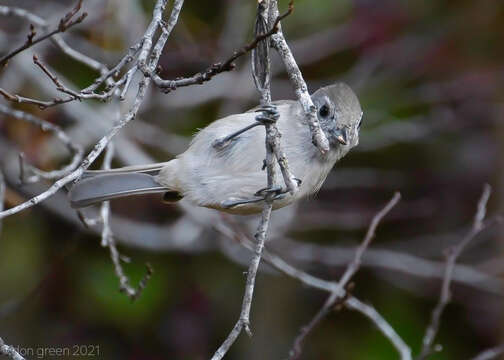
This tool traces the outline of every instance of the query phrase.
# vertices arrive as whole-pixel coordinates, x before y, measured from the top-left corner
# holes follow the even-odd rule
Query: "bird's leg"
[[[229,209],[239,205],[254,203],[260,202],[265,200],[265,198],[263,197],[257,197],[259,198],[251,199],[243,199],[245,200],[239,199],[229,199],[222,202],[221,201],[221,206],[226,209]],[[286,194],[286,192],[279,192],[274,196],[273,200],[279,200],[285,198]]]
[[[287,196],[288,190],[281,186],[277,185],[271,188],[265,188],[261,189],[254,194],[257,198],[251,199],[240,200],[236,199],[229,199],[222,202],[221,205],[222,207],[228,209],[240,205],[259,202],[265,200],[266,195],[269,193],[275,193],[273,200],[281,200]],[[299,186],[302,182],[301,180],[296,178],[295,180]]]
[[[260,112],[262,114],[257,115],[255,119],[259,124],[264,125],[274,123],[279,119],[280,115],[275,105],[267,105],[259,108],[256,112]]]
[[[264,106],[256,111],[262,113],[256,116],[256,123],[249,126],[214,142],[213,146],[220,148],[227,145],[232,139],[253,127],[260,125],[266,126],[268,124],[275,123],[279,118],[279,114],[275,106],[270,105]],[[235,206],[264,201],[267,195],[273,193],[274,195],[273,200],[279,200],[284,198],[287,196],[288,190],[276,184],[275,186],[261,189],[254,194],[256,198],[248,199],[229,199],[222,202],[221,206],[227,209],[235,207]],[[299,186],[301,183],[301,179],[295,179]]]
[[[256,117],[256,122],[245,127],[233,133],[222,138],[216,139],[212,144],[213,147],[218,150],[225,148],[227,146],[240,135],[249,130],[255,127],[260,125],[264,125],[269,122],[276,122],[279,117],[278,111],[277,111],[275,106],[264,106],[260,108],[255,112],[260,112],[263,114]]]
[[[256,196],[260,196],[264,197],[268,193],[274,193],[277,195],[285,194],[285,193],[289,192],[287,189],[279,185],[275,185],[274,187],[268,188],[267,187],[259,190],[253,195]],[[302,183],[302,179],[294,178],[298,185],[299,187]]]
[[[218,150],[222,149],[229,145],[231,141],[232,141],[237,137],[243,133],[257,126],[261,125],[261,123],[256,122],[241,129],[229,135],[222,138],[216,139],[212,144],[213,147]]]

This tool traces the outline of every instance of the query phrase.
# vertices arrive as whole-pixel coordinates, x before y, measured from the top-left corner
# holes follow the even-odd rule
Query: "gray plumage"
[[[251,129],[238,136],[222,148],[216,149],[212,143],[255,122],[256,113],[253,109],[248,112],[229,116],[215,121],[200,131],[193,139],[188,149],[173,160],[163,163],[122,168],[108,171],[87,171],[81,181],[74,185],[70,192],[70,200],[73,207],[83,207],[98,202],[124,196],[156,192],[168,192],[185,198],[197,205],[237,214],[250,214],[260,212],[263,206],[263,201],[239,205],[230,208],[224,207],[228,202],[254,199],[254,194],[259,190],[266,187],[266,173],[262,170],[263,162],[266,153],[264,144],[265,130],[260,126]],[[330,151],[323,156],[311,142],[311,136],[303,110],[297,101],[282,101],[274,102],[280,115],[277,125],[282,134],[281,145],[288,159],[291,172],[302,181],[298,191],[294,195],[288,194],[283,198],[274,202],[274,209],[283,207],[295,201],[318,191],[335,163],[348,153],[350,149],[358,144],[362,111],[357,97],[349,87],[341,82],[318,90],[312,95],[312,99],[317,108],[320,124],[330,143]],[[281,175],[277,182],[281,184]]]

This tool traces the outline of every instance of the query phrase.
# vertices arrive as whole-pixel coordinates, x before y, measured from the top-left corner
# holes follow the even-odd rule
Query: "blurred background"
[[[493,185],[488,215],[503,214],[502,173],[504,94],[504,5],[500,1],[296,0],[294,13],[283,22],[283,30],[311,90],[336,81],[346,81],[358,95],[365,113],[359,146],[336,165],[318,195],[299,204],[273,213],[269,248],[294,265],[324,279],[337,280],[366,231],[371,218],[397,190],[403,195],[400,204],[384,219],[355,279],[355,296],[376,307],[417,354],[433,307],[438,300],[446,249],[460,241],[470,227],[484,183]],[[112,226],[120,252],[132,260],[123,266],[134,284],[143,276],[148,261],[156,271],[141,297],[134,303],[118,291],[119,285],[107,249],[100,247],[100,225],[85,229],[69,206],[63,191],[43,204],[3,220],[0,238],[0,335],[7,343],[21,347],[99,346],[101,359],[207,359],[229,333],[240,312],[249,253],[235,241],[215,230],[215,223],[230,222],[252,234],[259,219],[225,215],[186,204],[163,205],[156,194],[112,202]],[[117,135],[114,167],[168,160],[184,150],[196,130],[225,115],[244,111],[258,104],[248,56],[237,61],[236,71],[217,75],[212,81],[165,94],[152,88],[137,118]],[[504,287],[500,279],[504,271],[500,226],[492,226],[479,235],[464,252],[454,274],[453,301],[444,313],[437,342],[444,348],[431,359],[470,359],[482,350],[500,343]],[[191,75],[224,58],[252,38],[256,2],[252,0],[219,0],[210,2],[186,2],[160,62],[164,79]],[[305,286],[262,265],[252,307],[252,338],[242,335],[226,358],[231,359],[285,359],[300,328],[311,320],[328,295]],[[112,67],[143,34],[152,14],[153,0],[85,0],[82,7],[90,14],[85,21],[62,35],[71,46]],[[54,137],[31,125],[0,113],[0,162],[7,184],[5,207],[14,206],[49,187],[47,182],[19,185],[17,159],[21,151],[29,162],[46,170],[59,168],[71,159],[65,147]],[[394,359],[399,357],[387,339],[361,314],[344,310],[332,314],[307,338],[302,359]],[[57,95],[54,86],[32,62],[34,52],[69,86],[78,90],[89,85],[98,74],[64,55],[48,40],[16,56],[0,74],[0,86],[9,92],[47,100]],[[74,141],[89,150],[126,108],[127,103],[75,102],[44,110],[28,105],[14,105],[1,98],[0,104],[28,112],[62,127]],[[55,25],[75,1],[0,0],[0,5],[24,7]],[[0,17],[0,52],[1,56],[25,41],[30,23],[15,17]],[[294,98],[294,93],[277,55],[273,54],[273,99]],[[86,209],[86,216],[95,217],[98,209]],[[280,1],[281,12],[288,2]]]

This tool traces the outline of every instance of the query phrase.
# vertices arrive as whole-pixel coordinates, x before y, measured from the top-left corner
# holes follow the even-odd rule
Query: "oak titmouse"
[[[266,172],[262,170],[265,157],[265,134],[262,127],[255,127],[241,133],[223,146],[216,147],[215,142],[254,123],[257,114],[254,109],[244,113],[231,115],[213,122],[197,133],[186,151],[170,161],[162,163],[128,167],[104,171],[88,171],[69,192],[72,207],[82,207],[118,197],[157,192],[164,192],[166,201],[175,201],[184,197],[197,205],[237,214],[250,214],[260,212],[264,203],[256,193],[267,184]],[[287,100],[274,102],[279,115],[277,126],[282,135],[281,146],[286,154],[291,171],[299,181],[298,191],[293,194],[284,192],[274,203],[274,209],[280,208],[319,190],[334,164],[358,144],[362,113],[358,98],[346,84],[337,83],[320,89],[311,96],[317,110],[319,124],[330,142],[330,150],[322,155],[313,144],[303,108],[298,102]]]

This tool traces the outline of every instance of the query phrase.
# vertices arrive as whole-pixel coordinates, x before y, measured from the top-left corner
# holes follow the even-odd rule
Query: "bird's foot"
[[[213,141],[212,145],[215,149],[219,150],[223,149],[228,146],[242,134],[247,131],[255,127],[260,125],[264,125],[276,122],[280,116],[275,106],[271,105],[267,105],[259,108],[256,112],[261,112],[261,114],[255,117],[256,122],[241,129],[231,134]]]
[[[239,205],[241,205],[253,203],[257,203],[265,200],[267,195],[272,193],[274,194],[272,200],[276,201],[277,200],[281,200],[287,196],[288,191],[280,186],[275,186],[271,188],[265,188],[258,191],[253,195],[257,198],[247,199],[229,199],[221,202],[221,206],[226,209],[229,209]]]
[[[257,115],[255,119],[259,123],[263,125],[271,124],[276,122],[279,119],[280,115],[275,105],[267,105],[259,108],[256,112],[261,112],[261,114]]]
[[[274,186],[261,189],[257,191],[254,195],[255,196],[265,198],[267,194],[269,194],[273,193],[276,195],[283,194],[287,192],[287,191],[280,186],[278,185],[274,185]]]
[[[261,125],[262,124],[256,122],[241,129],[227,136],[220,138],[217,139],[213,141],[212,145],[215,149],[219,150],[223,149],[231,144],[231,142],[237,140],[238,136],[251,129],[257,126]]]

